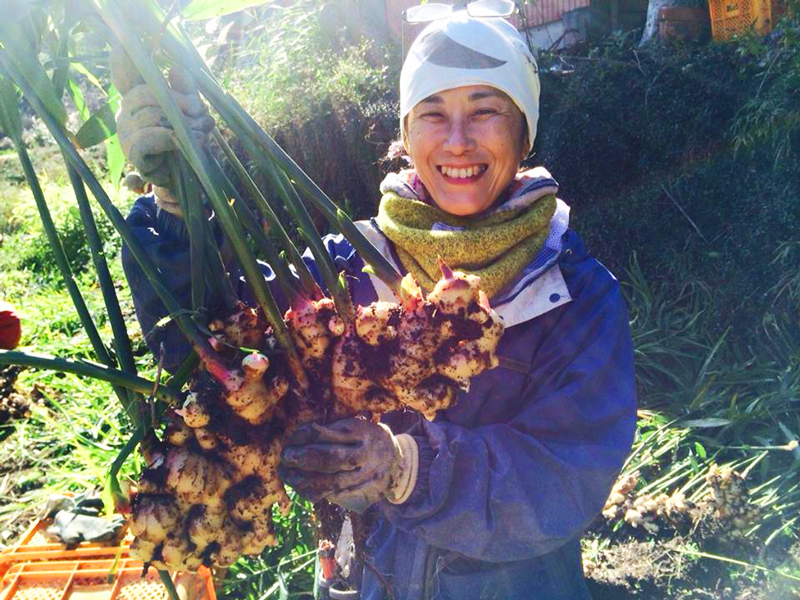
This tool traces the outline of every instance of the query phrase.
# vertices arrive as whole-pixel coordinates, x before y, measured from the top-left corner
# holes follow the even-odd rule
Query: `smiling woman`
[[[415,41],[404,64],[400,82],[402,142],[414,168],[387,176],[377,217],[364,229],[425,288],[435,284],[439,259],[476,276],[507,327],[498,347],[501,366],[474,379],[469,390],[459,394],[458,403],[431,422],[408,415],[383,417],[393,432],[414,440],[414,481],[402,503],[387,499],[377,506],[378,524],[367,543],[373,560],[361,583],[361,599],[386,598],[382,585],[391,580],[395,597],[411,599],[587,599],[579,548],[580,533],[599,512],[633,439],[635,400],[632,353],[626,311],[616,280],[586,252],[568,225],[569,208],[555,197],[558,185],[543,168],[517,172],[535,139],[538,117],[539,82],[536,63],[519,34],[504,20],[471,18],[464,9],[428,26]],[[321,445],[297,440],[291,449],[293,482],[299,493],[315,493],[315,483],[326,476],[332,489],[346,481],[351,465],[320,468],[313,458]],[[347,508],[339,493],[327,497]],[[345,448],[329,444],[330,457]]]
[[[488,356],[482,341],[493,325],[480,312],[495,310],[506,326],[497,345],[498,367],[480,372],[461,387],[454,406],[438,411],[433,421],[412,409],[384,414],[380,424],[353,418],[303,425],[285,439],[278,474],[301,495],[314,501],[327,500],[352,512],[372,511],[375,525],[367,541],[369,568],[349,568],[363,600],[383,598],[461,600],[495,597],[507,600],[587,600],[578,542],[584,529],[598,515],[632,443],[635,419],[633,355],[625,306],[616,280],[585,249],[569,225],[569,207],[556,197],[558,185],[543,167],[517,172],[535,139],[539,112],[539,81],[536,63],[519,33],[501,18],[474,18],[458,6],[448,17],[432,23],[416,38],[403,67],[400,84],[400,129],[414,168],[386,176],[377,217],[356,225],[399,272],[410,273],[422,288],[457,297],[479,281],[483,295],[458,310],[479,317],[470,330],[469,355],[460,356],[467,366]],[[428,332],[395,322],[385,303],[397,301],[387,286],[364,269],[364,259],[343,236],[328,236],[323,242],[347,280],[354,305],[375,306],[373,317],[383,314],[388,334],[414,343],[400,345],[405,376],[448,355],[424,344]],[[151,248],[164,272],[175,274],[173,285],[185,284],[189,271],[182,217],[157,208],[158,199],[141,197],[129,218],[142,242]],[[129,259],[126,266],[139,315],[146,332],[167,314]],[[438,283],[443,263],[467,274],[443,292]],[[396,357],[371,348],[369,369],[381,370]],[[182,351],[165,339],[166,354],[178,358]],[[147,336],[152,350],[163,340]],[[351,375],[356,386],[363,374]]]

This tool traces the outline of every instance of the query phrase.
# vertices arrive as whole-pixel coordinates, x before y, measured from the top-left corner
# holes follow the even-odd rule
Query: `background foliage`
[[[706,551],[799,574],[797,515],[800,508],[799,454],[779,448],[800,434],[800,329],[797,322],[800,305],[800,157],[797,152],[800,123],[800,24],[787,18],[768,39],[745,38],[729,44],[636,48],[634,35],[620,34],[570,56],[541,56],[542,98],[540,129],[531,163],[546,165],[563,185],[561,194],[572,207],[572,223],[591,251],[621,279],[627,296],[636,351],[641,417],[633,456],[625,471],[640,473],[642,488],[670,491],[683,487],[699,496],[707,492],[701,477],[712,461],[750,467],[754,502],[763,507],[763,517],[749,532],[750,545],[733,542],[681,550]],[[214,59],[214,68],[249,111],[267,128],[322,188],[357,218],[375,214],[380,178],[389,167],[379,160],[397,134],[399,48],[366,40],[317,0],[301,0],[288,9],[267,11],[249,37],[223,37],[224,19],[216,29],[198,25],[194,34]],[[95,487],[126,435],[126,423],[104,385],[84,383],[72,377],[24,371],[17,385],[31,400],[31,417],[2,427],[9,439],[0,448],[0,520],[12,538],[22,510],[32,508],[52,489]],[[19,306],[25,321],[25,347],[68,356],[89,356],[89,346],[57,274],[14,156],[0,154],[0,296]],[[780,576],[694,556],[680,576],[651,569],[614,586],[594,589],[597,597],[793,598],[791,589]],[[231,569],[224,588],[230,598],[263,598],[307,592],[311,585],[309,555],[314,546],[306,506],[298,503],[294,519],[282,524],[283,545]],[[84,268],[87,257],[65,174],[54,165],[61,159],[31,122],[28,140],[45,144],[33,152],[58,227],[106,340],[110,337],[96,283]],[[587,557],[630,541],[628,531],[598,529],[587,542]],[[112,260],[130,330],[139,333],[118,261]],[[104,233],[110,259],[118,252],[119,240],[105,224]],[[154,367],[137,336],[137,359],[146,374]],[[122,208],[134,197],[121,190],[115,198]],[[91,69],[102,79],[106,72],[101,60]],[[635,532],[634,541],[652,545],[656,542]],[[93,156],[99,169],[104,169],[105,152]],[[699,585],[718,589],[697,597]]]
[[[399,49],[386,40],[379,42],[361,37],[358,31],[347,27],[345,17],[333,8],[337,5],[316,0],[300,0],[289,7],[269,14],[267,25],[249,38],[233,51],[225,72],[229,86],[245,107],[318,184],[333,198],[352,210],[355,217],[364,218],[373,215],[377,206],[376,191],[382,178],[375,164],[397,134],[399,105],[396,90],[400,66]]]

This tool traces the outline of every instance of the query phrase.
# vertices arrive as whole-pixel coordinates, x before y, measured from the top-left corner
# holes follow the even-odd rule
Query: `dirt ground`
[[[687,536],[638,538],[634,536],[610,543],[595,532],[589,535],[584,558],[587,580],[594,600],[627,600],[632,599],[663,600],[794,600],[800,599],[800,585],[796,582],[754,567],[742,570],[740,566],[719,559],[698,557],[698,552],[723,557],[732,557],[736,560],[772,569],[787,562],[800,566],[800,543],[788,544],[788,538],[780,538],[766,547],[734,538],[703,539]]]
[[[0,548],[12,545],[28,528],[36,516],[34,511],[21,508],[22,499],[32,488],[41,486],[41,474],[34,464],[13,458],[13,453],[3,453],[3,459],[0,463]],[[0,366],[0,444],[13,443],[13,427],[9,424],[10,420],[24,418],[29,415],[30,405],[37,400],[26,396],[16,389],[15,383],[21,368]]]

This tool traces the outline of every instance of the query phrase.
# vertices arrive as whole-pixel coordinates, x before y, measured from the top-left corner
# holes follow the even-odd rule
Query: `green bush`
[[[758,64],[753,83],[757,85],[754,93],[738,111],[731,125],[731,132],[736,150],[744,150],[745,157],[754,147],[767,146],[773,151],[776,166],[782,161],[791,157],[800,140],[800,20],[785,18],[779,23],[778,34],[769,39],[755,38],[740,47],[739,51],[742,56]],[[794,0],[792,9],[796,15],[800,4]]]
[[[626,190],[648,185],[653,179],[689,171],[700,161],[713,160],[728,143],[725,135],[736,110],[751,96],[753,65],[742,60],[735,45],[715,45],[699,48],[636,50],[632,40],[621,38],[593,51],[587,56],[564,59],[575,68],[566,75],[553,75],[547,70],[553,58],[542,59],[542,91],[540,124],[535,151],[537,162],[548,166],[557,179],[563,179],[563,194],[577,206]]]
[[[78,208],[72,206],[61,214],[61,218],[56,224],[58,234],[73,273],[82,273],[91,263],[91,255]],[[30,270],[41,278],[61,277],[52,251],[47,238],[43,232],[39,232],[30,242],[19,260],[18,268]],[[101,219],[98,224],[102,236],[106,240],[116,235],[115,231],[108,221]],[[107,258],[113,258],[118,250],[117,244],[107,244]]]
[[[4,198],[0,205],[0,243],[5,246],[0,254],[0,269],[12,270],[17,269],[30,271],[39,280],[61,282],[61,276],[42,226],[40,218],[15,152],[5,157],[0,182],[0,194]],[[91,254],[85,236],[77,203],[68,180],[63,160],[59,151],[52,145],[30,149],[30,156],[39,177],[47,204],[73,272],[80,275],[91,265]],[[111,260],[117,254],[119,245],[117,234],[101,210],[94,205],[94,215],[100,235],[105,241],[107,257]],[[126,193],[118,198],[118,206],[124,213],[132,199]],[[96,151],[88,154],[89,161],[97,168],[99,164]]]
[[[244,102],[245,107],[318,184],[340,205],[348,206],[355,217],[362,218],[373,215],[377,206],[379,185],[381,178],[377,162],[398,132],[396,83],[398,79],[399,60],[396,50],[390,47],[380,47],[347,28],[343,22],[339,27],[335,18],[319,0],[303,0],[270,16],[264,34],[253,40],[226,71],[233,93]]]
[[[608,42],[585,57],[566,58],[575,68],[570,74],[550,74],[548,57],[542,61],[542,114],[535,161],[549,168],[562,185],[562,195],[573,208],[573,225],[583,236],[590,250],[619,275],[626,270],[633,250],[647,279],[668,283],[677,298],[688,280],[697,280],[717,291],[706,306],[700,322],[717,336],[733,323],[733,337],[746,338],[760,323],[772,290],[783,275],[783,269],[770,264],[779,243],[797,240],[800,227],[800,183],[795,175],[800,164],[798,154],[784,151],[777,162],[775,141],[764,134],[746,133],[757,94],[786,102],[797,74],[789,68],[764,78],[765,65],[752,48],[782,48],[786,38],[778,33],[772,40],[692,47],[636,49],[626,37]],[[783,136],[785,128],[775,126]]]

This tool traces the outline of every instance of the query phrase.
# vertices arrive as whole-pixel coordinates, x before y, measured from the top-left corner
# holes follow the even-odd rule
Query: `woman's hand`
[[[303,496],[315,502],[324,499],[350,510],[360,513],[384,497],[394,503],[404,503],[413,490],[416,480],[418,461],[417,445],[413,438],[406,434],[394,435],[385,425],[358,418],[349,418],[326,425],[310,423],[299,427],[288,440],[281,455],[279,474],[282,480]]]
[[[122,96],[121,109],[117,116],[117,131],[124,154],[145,180],[153,184],[158,205],[169,212],[180,215],[180,208],[170,189],[172,183],[170,161],[175,159],[173,153],[179,146],[173,129],[152,91],[143,81],[137,69],[122,48],[117,47],[111,52],[111,79]],[[169,78],[173,97],[185,116],[190,130],[200,144],[205,144],[209,133],[214,129],[215,123],[188,73],[174,66],[170,71]]]

